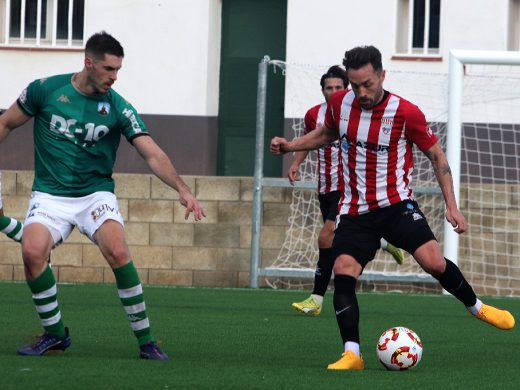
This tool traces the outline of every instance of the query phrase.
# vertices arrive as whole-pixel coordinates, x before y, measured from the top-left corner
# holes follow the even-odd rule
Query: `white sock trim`
[[[324,304],[323,303],[324,297],[316,294],[311,294],[311,296],[316,303],[320,305]]]
[[[139,284],[135,286],[130,288],[124,289],[118,289],[118,294],[120,298],[128,298],[143,294],[142,286],[143,285]]]
[[[360,344],[355,342],[347,341],[344,345],[344,350],[345,352],[349,350],[353,352],[359,357],[360,355]]]
[[[470,312],[472,315],[476,316],[480,310],[482,306],[483,303],[477,298],[476,303],[474,306],[468,307],[467,308]]]

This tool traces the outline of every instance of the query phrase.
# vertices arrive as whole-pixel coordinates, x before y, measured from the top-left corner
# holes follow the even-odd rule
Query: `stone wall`
[[[245,287],[249,284],[252,201],[253,178],[247,177],[228,177],[188,176],[182,177],[204,206],[207,217],[202,221],[184,220],[184,208],[179,204],[177,192],[171,189],[154,176],[146,174],[115,174],[116,193],[125,222],[127,239],[133,259],[144,284],[199,286]],[[83,282],[110,283],[114,281],[113,274],[96,246],[75,229],[69,238],[51,253],[53,268],[59,282]],[[278,188],[264,190],[264,205],[262,235],[262,258],[274,258],[283,242],[289,213],[290,191]],[[2,187],[5,214],[24,220],[33,181],[33,171],[2,171]],[[0,280],[24,280],[20,246],[0,233]]]
[[[184,179],[204,206],[207,216],[202,222],[184,221],[184,209],[178,201],[178,194],[151,174],[116,174],[116,193],[125,222],[127,239],[133,259],[145,284],[195,286],[249,287],[253,184],[252,177],[231,177],[185,176]],[[518,188],[512,185],[504,185],[501,192],[492,194],[487,185],[481,183],[478,187],[462,188],[460,206],[470,222],[470,232],[460,237],[459,259],[462,270],[479,293],[494,295],[520,295],[520,260],[518,256],[520,236],[520,199]],[[53,268],[59,282],[114,283],[113,274],[96,246],[75,229],[67,241],[52,252]],[[278,255],[288,228],[289,207],[293,190],[280,188],[264,188],[263,218],[261,248],[262,267],[268,266]],[[24,220],[33,180],[33,171],[2,171],[2,189],[5,214]],[[0,234],[0,280],[25,281],[19,244]],[[440,198],[428,205],[419,201],[425,212],[430,208],[437,209],[437,214],[445,208]],[[471,204],[485,207],[478,216],[468,210]],[[402,268],[417,267],[409,257]],[[259,280],[261,286],[266,282]],[[486,204],[490,207],[487,213]]]

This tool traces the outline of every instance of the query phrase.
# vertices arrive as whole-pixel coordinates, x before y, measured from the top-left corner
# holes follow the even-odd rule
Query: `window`
[[[509,7],[509,15],[508,38],[508,45],[507,49],[513,51],[518,51],[520,48],[520,44],[519,40],[520,36],[520,0],[510,0]]]
[[[0,33],[0,44],[8,46],[27,47],[83,47],[85,0],[0,0],[0,18],[3,22],[3,27]]]
[[[402,54],[418,56],[438,56],[440,52],[439,50],[440,36],[440,0],[400,0],[398,3],[397,18],[397,40],[396,45],[397,53]]]

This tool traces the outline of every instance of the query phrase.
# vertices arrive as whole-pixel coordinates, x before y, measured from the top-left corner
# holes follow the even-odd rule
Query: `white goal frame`
[[[464,65],[468,64],[481,65],[520,65],[520,52],[506,51],[486,51],[464,50],[451,50],[449,58],[448,105],[447,138],[446,155],[452,172],[454,191],[457,203],[460,204],[461,149],[462,131],[462,118]],[[459,235],[453,231],[453,227],[446,221],[444,223],[444,257],[448,258],[458,265]]]

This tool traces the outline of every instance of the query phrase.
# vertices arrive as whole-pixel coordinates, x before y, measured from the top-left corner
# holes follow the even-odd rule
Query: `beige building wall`
[[[193,176],[183,177],[204,207],[207,215],[202,222],[194,222],[192,216],[188,221],[184,220],[184,209],[178,200],[178,194],[152,175],[144,174],[115,174],[116,193],[125,222],[127,239],[134,261],[144,284],[191,286],[247,287],[249,282],[253,178]],[[110,283],[114,282],[113,274],[96,246],[75,229],[69,238],[51,253],[53,269],[59,282],[79,282]],[[289,212],[290,192],[282,189],[266,189],[264,193],[263,237],[261,245],[263,257],[274,258],[283,242]],[[2,171],[2,185],[4,209],[6,214],[24,220],[33,181],[33,171]],[[24,281],[24,277],[20,246],[0,233],[0,280]]]
[[[207,216],[202,222],[184,221],[184,209],[178,201],[178,194],[151,174],[115,174],[116,192],[126,227],[127,239],[134,261],[144,284],[189,286],[248,287],[249,282],[253,186],[253,177],[240,177],[185,176],[184,179],[204,206]],[[479,205],[489,197],[489,188],[480,184],[480,188],[462,189],[460,206],[469,219],[471,234],[462,235],[459,256],[461,268],[478,293],[493,295],[520,295],[520,262],[518,258],[520,217],[518,187],[505,184],[500,195],[494,194],[494,207],[478,217],[468,209],[470,204]],[[70,237],[52,253],[53,270],[59,282],[114,283],[113,274],[96,246],[75,229]],[[292,189],[264,188],[263,203],[261,251],[262,267],[269,266],[277,257],[287,232]],[[33,171],[2,171],[3,204],[6,214],[24,220],[33,180]],[[25,281],[20,246],[0,233],[0,281]],[[259,284],[264,287],[266,282],[260,277]],[[438,206],[441,213],[444,206],[439,201]],[[412,262],[410,257],[405,262]]]

